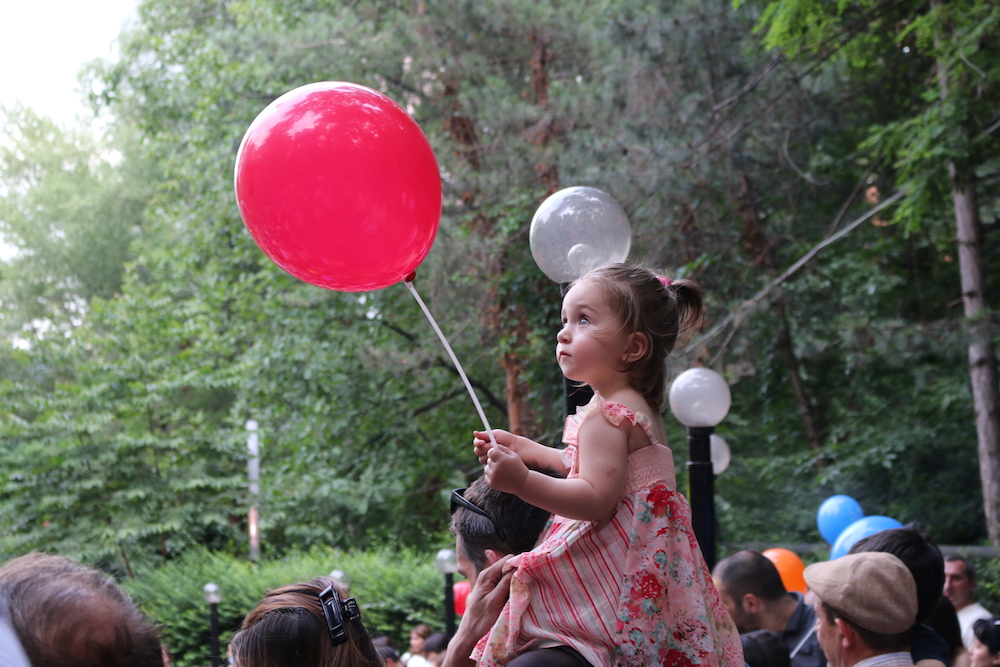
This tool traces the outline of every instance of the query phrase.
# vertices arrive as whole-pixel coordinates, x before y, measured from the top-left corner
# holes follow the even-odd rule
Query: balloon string
[[[493,446],[497,446],[492,430],[478,398],[463,368],[433,316],[419,295],[412,282],[404,281],[405,285],[419,305],[441,341],[472,399],[481,420]]]

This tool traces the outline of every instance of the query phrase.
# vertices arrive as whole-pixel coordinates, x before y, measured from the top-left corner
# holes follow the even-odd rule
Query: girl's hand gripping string
[[[563,475],[568,473],[561,456],[561,451],[501,429],[493,429],[492,433],[497,444],[502,445],[514,453],[529,467],[536,470],[548,470]],[[485,466],[488,462],[488,454],[494,445],[489,439],[489,433],[482,431],[474,431],[474,452],[480,463]]]
[[[493,447],[494,442],[509,449],[516,454],[521,455],[523,447],[521,441],[527,441],[527,439],[504,430],[500,429],[493,429],[492,434],[495,441],[490,441],[490,433],[483,431],[474,431],[474,451],[480,463],[485,466],[488,461],[487,456],[489,452]]]
[[[496,490],[508,493],[517,494],[524,484],[529,472],[527,467],[515,451],[498,442],[497,446],[490,448],[486,456],[485,475],[490,486]]]
[[[489,438],[489,434],[486,432],[474,431],[474,452],[480,463],[485,466],[487,462],[487,455],[493,445]],[[498,443],[503,442],[509,442],[511,436],[508,432],[494,428],[493,433],[494,437]]]
[[[479,461],[484,467],[484,471],[488,482],[493,489],[515,494],[527,475],[528,469],[521,457],[522,441],[528,440],[500,429],[494,429],[492,433],[496,442],[496,446],[490,441],[488,432],[474,431],[474,451]]]

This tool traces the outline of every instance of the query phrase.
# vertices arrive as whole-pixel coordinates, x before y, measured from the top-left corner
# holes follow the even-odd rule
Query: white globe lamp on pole
[[[674,381],[669,392],[669,402],[672,413],[687,428],[689,448],[689,486],[688,497],[691,505],[693,529],[710,570],[715,565],[714,502],[714,475],[711,451],[711,438],[715,426],[725,418],[731,406],[731,394],[728,384],[717,372],[704,368],[694,368],[681,373]]]

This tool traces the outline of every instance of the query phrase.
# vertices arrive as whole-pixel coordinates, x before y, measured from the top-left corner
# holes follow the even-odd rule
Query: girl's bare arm
[[[559,479],[526,469],[519,454],[504,446],[490,449],[487,455],[486,475],[491,486],[499,490],[514,493],[527,502],[555,514],[577,520],[600,520],[609,515],[617,505],[624,487],[628,453],[627,430],[615,426],[603,419],[585,419],[580,429],[578,446],[580,464],[579,476],[572,479]]]

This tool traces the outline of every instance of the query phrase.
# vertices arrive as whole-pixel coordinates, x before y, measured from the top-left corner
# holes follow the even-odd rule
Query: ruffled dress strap
[[[564,439],[567,445],[561,454],[561,460],[567,471],[570,478],[577,476],[579,466],[577,448],[579,430],[586,416],[595,409],[600,411],[604,418],[613,425],[619,426],[625,423],[640,426],[651,443],[634,451],[628,457],[628,467],[623,495],[629,495],[643,488],[662,483],[671,489],[677,489],[672,452],[658,440],[653,429],[653,422],[646,413],[633,410],[623,404],[607,401],[597,393],[587,405],[580,407],[577,413],[567,418]]]
[[[607,401],[600,394],[595,394],[589,403],[579,407],[576,413],[567,417],[563,438],[564,443],[568,445],[576,445],[578,441],[579,430],[586,416],[595,409],[599,409],[607,421],[617,427],[626,419],[633,425],[640,425],[649,438],[652,444],[660,444],[656,438],[652,429],[653,423],[649,416],[640,411],[635,411],[622,404]]]

